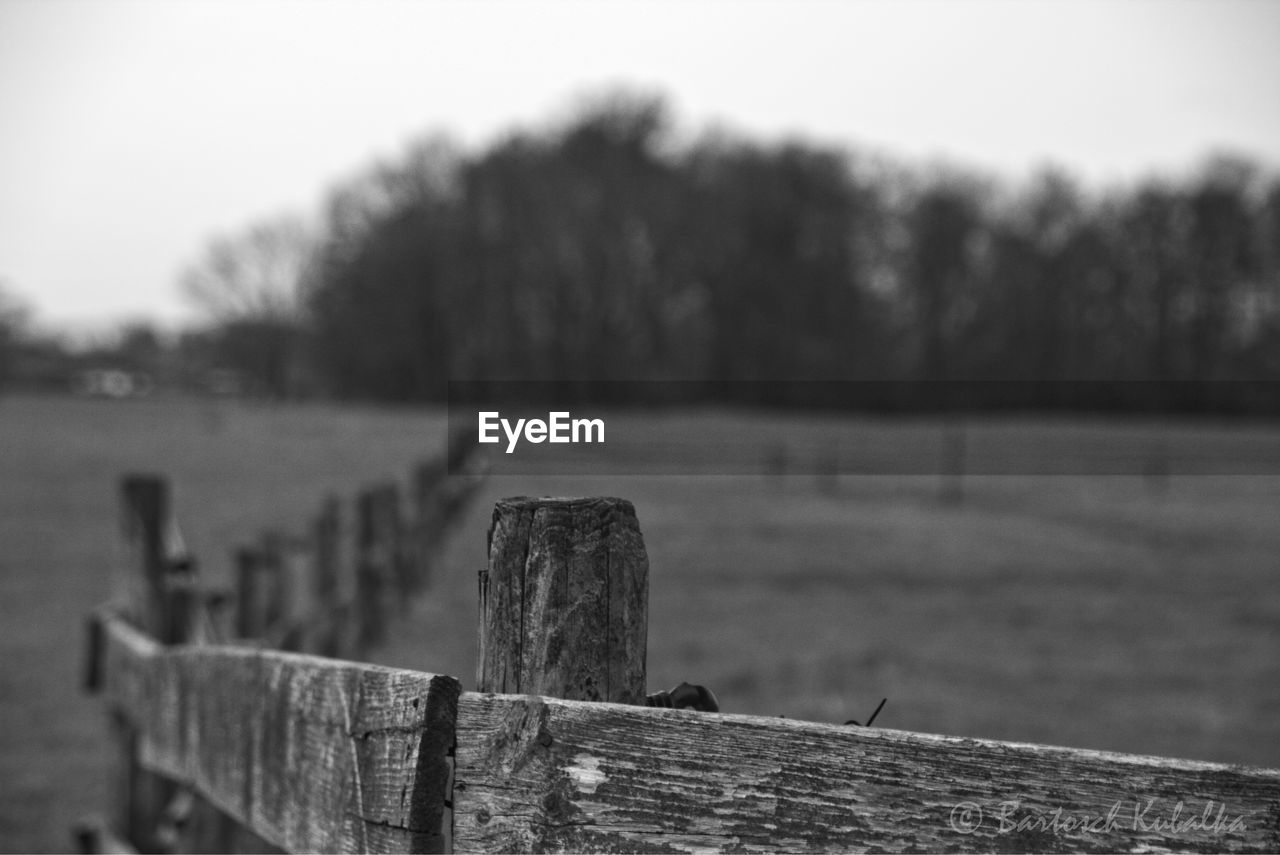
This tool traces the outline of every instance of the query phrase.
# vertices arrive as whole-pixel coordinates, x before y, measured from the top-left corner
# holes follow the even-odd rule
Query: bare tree
[[[293,321],[297,319],[300,305],[299,292],[314,254],[314,239],[301,219],[290,214],[254,225],[239,235],[215,238],[209,245],[202,260],[185,271],[181,281],[186,295],[216,322],[253,320],[258,321]]]
[[[6,385],[13,370],[13,364],[16,360],[16,351],[29,323],[30,312],[26,305],[18,298],[12,295],[6,280],[0,280],[0,389]]]
[[[288,397],[299,392],[303,353],[303,290],[314,261],[316,242],[302,221],[297,217],[284,216],[255,225],[238,235],[213,239],[202,260],[185,271],[180,282],[188,297],[200,307],[212,323],[212,332],[221,363],[240,372],[249,390],[273,397]]]

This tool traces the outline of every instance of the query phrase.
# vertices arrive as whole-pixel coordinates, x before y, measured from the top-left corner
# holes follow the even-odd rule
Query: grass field
[[[846,477],[820,485],[808,477],[710,476],[559,477],[527,475],[490,478],[450,543],[445,571],[402,623],[379,662],[457,675],[473,686],[477,571],[484,563],[485,530],[494,499],[512,494],[615,494],[634,501],[651,558],[648,672],[652,689],[687,680],[713,687],[725,710],[829,721],[866,717],[882,696],[890,699],[877,723],[886,727],[1280,767],[1280,476],[1174,477],[1158,492],[1140,478],[1119,476],[974,476],[966,479],[964,503],[942,504],[934,476]],[[411,464],[442,446],[445,418],[441,412],[174,401],[120,402],[0,398],[0,824],[0,847],[7,851],[66,851],[73,819],[105,803],[104,710],[79,691],[84,616],[123,572],[116,503],[117,479],[126,471],[151,470],[171,475],[186,538],[208,575],[225,578],[232,547],[270,524],[300,529],[327,491],[350,496],[360,485],[406,474]],[[895,430],[892,424],[794,417],[806,435]],[[700,412],[726,435],[751,428],[763,417]],[[1246,465],[1257,430],[1239,451]]]

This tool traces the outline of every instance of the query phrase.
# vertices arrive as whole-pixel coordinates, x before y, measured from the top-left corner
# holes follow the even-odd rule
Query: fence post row
[[[385,642],[387,629],[386,623],[389,612],[388,603],[393,594],[393,581],[395,577],[395,563],[394,544],[387,539],[392,530],[384,520],[388,507],[387,493],[376,488],[363,491],[357,499],[357,608],[359,631],[357,638],[357,651],[360,656],[366,655],[369,650]]]
[[[328,496],[305,537],[293,538],[273,529],[233,551],[234,591],[204,590],[197,584],[196,564],[187,551],[173,514],[170,486],[164,478],[151,474],[128,474],[121,479],[122,532],[136,563],[123,601],[94,611],[88,623],[89,652],[83,678],[87,691],[112,693],[107,628],[114,614],[123,614],[149,637],[165,645],[235,638],[237,643],[338,657],[363,656],[385,640],[392,599],[407,605],[405,595],[423,589],[429,581],[429,564],[447,527],[480,481],[476,478],[444,479],[444,460],[424,462],[413,470],[414,516],[407,528],[402,521],[398,486],[387,483],[359,494],[350,537],[345,536],[340,501]],[[174,851],[197,845],[216,851],[279,851],[248,829],[237,825],[181,785],[144,767],[140,754],[139,718],[117,705],[111,709],[118,782],[112,789],[115,804],[109,817],[86,817],[75,825],[75,840],[83,852],[130,848],[146,852]],[[220,627],[221,607],[229,603],[234,606],[228,627]]]
[[[330,616],[329,620],[323,621],[317,626],[313,641],[316,652],[321,655],[343,659],[351,648],[342,630],[350,624],[346,602],[340,587],[340,559],[342,540],[341,503],[337,496],[328,496],[313,523],[313,578],[316,606],[320,614]]]
[[[152,636],[167,644],[185,643],[191,637],[196,599],[194,582],[195,564],[186,553],[172,515],[170,491],[166,480],[153,475],[127,475],[121,482],[121,501],[125,539],[136,559],[143,585],[133,619]],[[126,839],[143,852],[162,851],[169,846],[164,833],[172,824],[166,822],[166,810],[179,790],[178,786],[141,766],[139,755],[139,734],[134,723],[118,712],[113,712],[111,724],[117,783],[112,789],[115,805],[112,811],[113,827],[121,829]],[[90,842],[95,823],[89,822],[76,833],[82,845]],[[102,643],[100,625],[91,633],[91,643]],[[94,683],[101,682],[100,664],[92,667]]]

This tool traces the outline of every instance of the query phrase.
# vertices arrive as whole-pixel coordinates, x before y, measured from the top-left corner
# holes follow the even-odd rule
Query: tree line
[[[1164,381],[1268,380],[1280,377],[1280,180],[1242,158],[1212,157],[1194,176],[1089,195],[1064,171],[1046,171],[1019,188],[959,170],[912,169],[803,141],[769,143],[713,131],[682,147],[673,138],[670,112],[660,97],[616,96],[592,103],[562,127],[513,134],[470,157],[436,138],[334,192],[301,294],[307,333],[318,373],[337,394],[400,400],[439,399],[447,380],[638,380],[729,381],[871,380]]]
[[[766,396],[769,383],[734,386],[735,381],[942,381],[965,380],[1054,384],[1099,381],[1265,381],[1280,378],[1280,177],[1243,157],[1212,156],[1190,175],[1088,191],[1066,171],[1049,169],[1017,185],[962,169],[912,166],[802,139],[769,142],[714,128],[683,139],[662,97],[616,91],[585,104],[566,122],[511,132],[482,150],[467,153],[443,137],[429,137],[330,191],[318,230],[286,217],[213,242],[184,276],[184,289],[209,312],[207,338],[226,363],[272,394],[317,393],[393,401],[442,400],[449,380],[676,380],[704,384],[706,398],[730,387]]]

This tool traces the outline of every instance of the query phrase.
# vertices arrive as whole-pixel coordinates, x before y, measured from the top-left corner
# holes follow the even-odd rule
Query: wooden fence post
[[[340,501],[331,495],[325,501],[319,514],[314,523],[313,583],[318,612],[321,616],[315,650],[321,655],[340,658],[346,653],[342,640],[347,623],[339,583],[341,538],[341,520]]]
[[[489,532],[489,564],[481,575],[478,687],[481,692],[537,694],[568,699],[644,704],[646,687],[648,559],[632,503],[618,498],[519,498],[498,501]]]
[[[135,554],[142,581],[142,593],[139,601],[129,605],[136,610],[135,618],[141,628],[159,640],[164,631],[161,621],[165,611],[165,570],[163,537],[169,512],[169,488],[167,482],[158,476],[133,474],[122,478],[122,504],[125,539]]]
[[[193,578],[195,564],[186,553],[173,518],[168,482],[159,476],[133,474],[122,479],[122,499],[126,538],[136,550],[143,580],[143,591],[136,618],[141,628],[163,644],[187,642],[191,634],[197,596]],[[116,823],[128,841],[142,851],[156,851],[166,846],[159,833],[165,809],[178,789],[174,784],[143,769],[138,761],[138,736],[133,722],[118,714],[113,717],[113,731],[119,754]]]
[[[390,556],[386,554],[385,542],[380,539],[381,529],[379,522],[379,492],[376,488],[360,492],[356,505],[356,619],[357,623],[356,642],[356,654],[363,658],[371,648],[383,643],[386,637],[387,612],[386,607],[390,573]]]
[[[265,623],[265,596],[260,593],[262,589],[259,569],[262,562],[258,550],[252,546],[242,546],[235,551],[236,582],[235,634],[240,640],[261,637]]]

